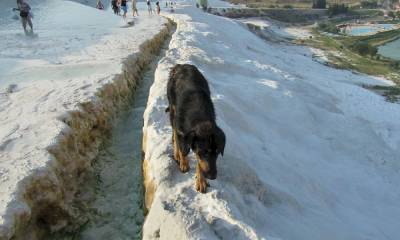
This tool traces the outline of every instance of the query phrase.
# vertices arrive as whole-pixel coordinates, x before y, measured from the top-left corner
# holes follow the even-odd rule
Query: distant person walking
[[[127,0],[121,0],[121,9],[122,9],[124,13],[123,14],[123,18],[126,18],[127,10],[128,12],[127,4]]]
[[[96,6],[96,8],[100,10],[104,10],[104,6],[102,2],[100,1],[102,0],[98,0]]]
[[[153,11],[152,9],[151,2],[150,0],[146,0],[148,8],[148,12],[150,16],[151,15]]]
[[[160,5],[158,0],[156,3],[156,11],[159,16],[160,13]]]
[[[120,10],[119,9],[119,4],[118,0],[112,0],[111,5],[112,3],[112,8],[114,12],[114,14],[119,15]]]
[[[20,13],[20,15],[23,28],[26,35],[33,35],[33,29],[31,9],[30,5],[24,0],[17,0],[17,4],[18,8],[14,8],[13,10],[21,12]],[[28,24],[31,30],[30,31],[29,33],[27,30],[27,24]]]
[[[132,13],[134,18],[135,14],[135,12],[137,16],[139,16],[138,11],[136,4],[137,4],[136,0],[132,0]]]

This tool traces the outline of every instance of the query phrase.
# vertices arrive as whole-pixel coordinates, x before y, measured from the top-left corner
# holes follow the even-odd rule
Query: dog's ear
[[[216,146],[217,152],[217,153],[222,155],[222,157],[224,153],[225,143],[226,141],[224,132],[218,127],[217,126],[214,135],[215,142],[214,140],[214,142]]]

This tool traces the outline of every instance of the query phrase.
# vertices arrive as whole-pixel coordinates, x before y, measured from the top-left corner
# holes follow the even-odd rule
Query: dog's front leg
[[[179,165],[180,170],[184,173],[189,171],[190,168],[188,159],[187,158],[188,151],[184,151],[185,147],[185,146],[182,139],[183,137],[180,136],[176,130],[175,128],[174,131],[173,135],[174,149],[174,157],[177,162]]]
[[[196,180],[195,184],[196,190],[202,193],[205,193],[209,185],[206,180],[201,171],[201,168],[199,160],[197,163],[196,172]]]
[[[181,172],[183,172],[184,173],[189,171],[190,169],[189,162],[186,155],[185,157],[184,155],[180,149],[179,150],[179,165]]]

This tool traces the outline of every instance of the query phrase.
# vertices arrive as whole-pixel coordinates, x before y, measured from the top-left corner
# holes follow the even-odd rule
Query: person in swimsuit
[[[19,11],[22,23],[23,28],[26,35],[33,35],[33,26],[31,18],[32,20],[31,8],[29,4],[24,1],[26,0],[17,0],[17,4],[18,8],[14,8],[14,10]],[[30,31],[29,33],[27,30],[27,24],[28,24],[31,30]]]
[[[152,8],[150,0],[146,0],[148,8],[149,15],[151,15],[153,11]]]
[[[156,4],[156,11],[159,16],[160,13],[160,8],[159,1],[157,1]]]

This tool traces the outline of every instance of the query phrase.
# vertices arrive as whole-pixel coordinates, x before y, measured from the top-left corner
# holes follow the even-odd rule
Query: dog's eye
[[[204,152],[204,156],[208,157],[209,156],[212,154],[212,150],[210,149],[209,149]]]
[[[203,154],[203,156],[208,157],[210,155],[209,151],[205,151]]]

